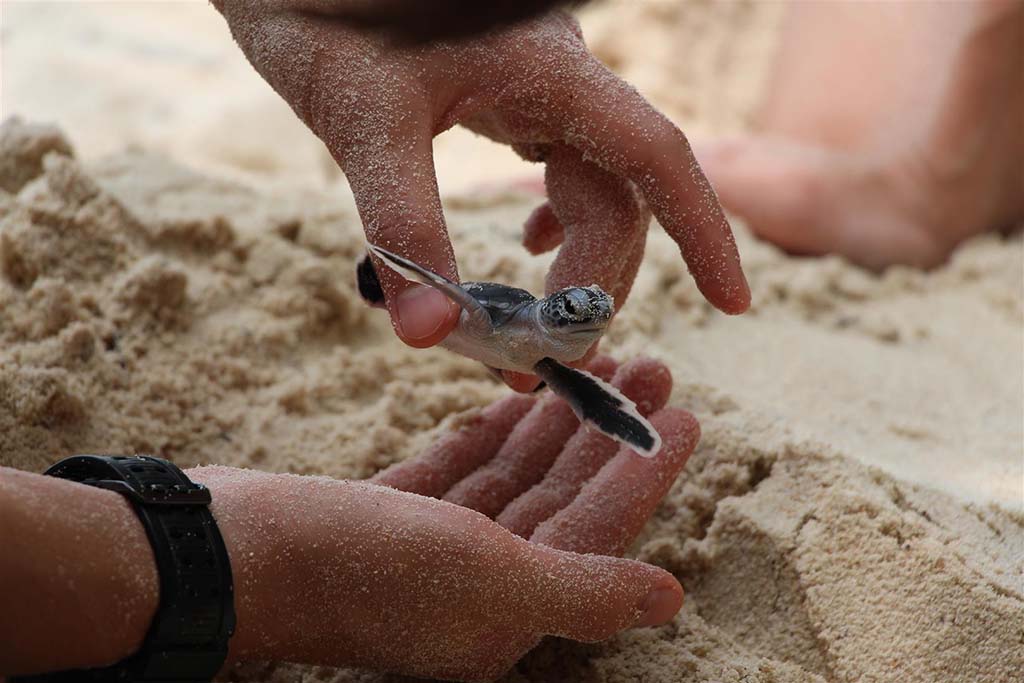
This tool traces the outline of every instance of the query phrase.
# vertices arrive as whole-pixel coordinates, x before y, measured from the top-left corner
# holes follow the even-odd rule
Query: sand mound
[[[967,498],[1012,500],[1020,481],[999,474],[1014,467],[1020,446],[1018,375],[1021,319],[1020,240],[980,239],[964,249],[950,266],[931,274],[897,270],[877,279],[834,259],[799,262],[739,235],[758,305],[744,318],[726,319],[702,302],[664,235],[658,229],[632,299],[609,338],[608,349],[623,356],[642,350],[666,359],[678,376],[673,402],[696,412],[705,435],[688,468],[634,548],[634,555],[677,573],[689,593],[683,613],[669,626],[633,632],[595,646],[549,641],[521,662],[508,681],[1010,681],[1024,670],[1024,515],[899,481],[838,452],[926,479],[915,458],[928,459],[936,481]],[[0,462],[33,471],[74,452],[152,452],[186,465],[213,463],[360,478],[421,449],[455,414],[484,405],[504,392],[479,365],[438,350],[414,351],[395,341],[385,315],[365,309],[354,292],[353,263],[363,243],[356,214],[348,200],[277,197],[200,176],[160,159],[134,152],[82,167],[57,129],[8,121],[0,132]],[[528,258],[512,246],[535,199],[500,194],[450,202],[447,208],[464,278],[509,280],[539,291],[546,261]],[[377,681],[388,677],[283,664],[241,666],[231,677],[251,681]],[[965,478],[967,456],[979,458],[981,475]]]

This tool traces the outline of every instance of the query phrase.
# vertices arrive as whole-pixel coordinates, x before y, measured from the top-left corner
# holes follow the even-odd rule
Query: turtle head
[[[572,287],[561,290],[545,298],[540,307],[540,320],[550,333],[559,337],[582,337],[589,336],[595,339],[601,335],[609,323],[614,311],[614,299],[595,284],[588,287]]]

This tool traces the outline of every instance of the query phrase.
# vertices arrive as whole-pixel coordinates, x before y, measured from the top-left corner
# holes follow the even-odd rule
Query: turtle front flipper
[[[378,257],[393,270],[408,280],[421,282],[440,291],[457,304],[467,313],[469,328],[476,333],[482,335],[492,332],[493,326],[491,317],[485,308],[470,294],[458,284],[407,259],[375,245],[367,243],[368,250]]]
[[[554,392],[568,403],[581,422],[592,424],[606,435],[632,448],[645,457],[653,457],[661,449],[661,438],[649,421],[639,414],[634,403],[610,384],[587,372],[566,366],[550,358],[545,358],[537,363],[534,370]]]

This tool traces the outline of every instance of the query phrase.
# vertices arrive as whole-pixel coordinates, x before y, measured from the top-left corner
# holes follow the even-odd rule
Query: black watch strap
[[[235,628],[232,574],[225,545],[209,508],[211,497],[208,488],[192,482],[179,468],[166,460],[149,456],[106,456],[80,455],[62,460],[47,470],[45,474],[119,492],[130,500],[144,527],[152,546],[160,579],[160,603],[142,646],[137,653],[113,666],[100,669],[79,670],[12,679],[11,683],[22,681],[88,681],[208,683],[225,662],[228,642]]]

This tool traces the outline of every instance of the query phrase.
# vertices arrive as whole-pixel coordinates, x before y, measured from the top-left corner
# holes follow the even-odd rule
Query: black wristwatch
[[[149,456],[105,456],[83,455],[67,458],[47,469],[46,474],[118,492],[130,500],[145,529],[155,555],[160,584],[160,603],[140,651],[111,667],[68,671],[9,679],[10,683],[46,682],[209,683],[226,660],[228,642],[235,628],[232,574],[226,547],[209,508],[212,496],[205,486],[191,482],[181,470],[166,460]]]

